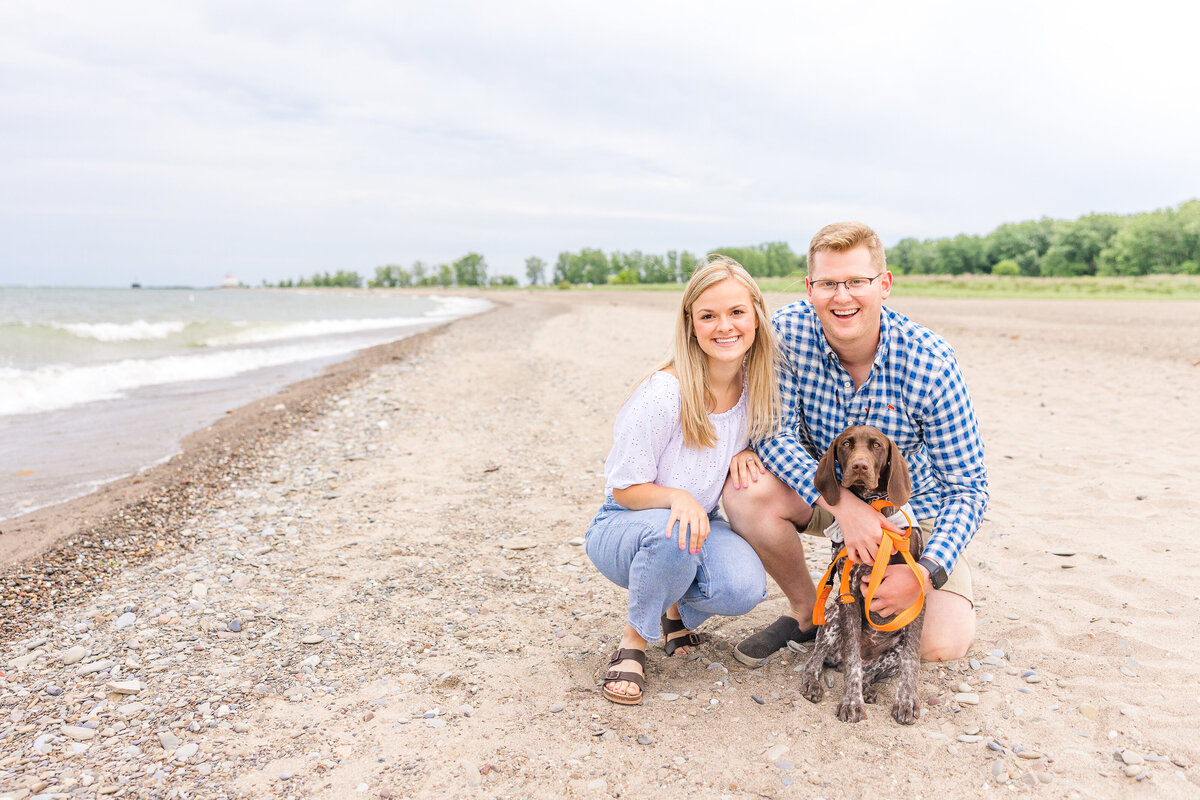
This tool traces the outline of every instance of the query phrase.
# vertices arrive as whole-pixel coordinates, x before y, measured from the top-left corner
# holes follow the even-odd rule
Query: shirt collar
[[[881,308],[880,323],[880,336],[873,364],[881,368],[887,355],[890,336],[890,329],[892,325],[890,310],[885,306]],[[816,331],[816,337],[822,346],[825,363],[839,363],[837,355],[833,350],[825,336],[818,317],[813,311],[811,319]]]

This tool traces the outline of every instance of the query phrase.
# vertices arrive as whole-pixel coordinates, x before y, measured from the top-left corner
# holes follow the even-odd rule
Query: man
[[[781,361],[779,371],[783,418],[779,434],[753,445],[767,471],[748,481],[733,471],[722,495],[731,526],[750,543],[791,604],[788,613],[737,645],[734,656],[749,666],[757,666],[791,641],[805,641],[816,637],[811,620],[816,591],[797,531],[820,536],[836,519],[850,559],[872,565],[883,526],[898,531],[895,525],[850,492],[843,492],[837,505],[829,507],[812,486],[818,459],[840,432],[850,425],[871,424],[890,436],[904,453],[912,474],[913,495],[910,500],[928,540],[919,563],[926,589],[922,658],[944,661],[964,656],[975,633],[970,567],[959,556],[980,525],[988,497],[983,448],[972,404],[952,349],[940,336],[883,306],[893,284],[882,243],[873,230],[859,222],[828,224],[810,243],[807,298],[780,309],[771,318],[780,339]],[[907,565],[889,566],[872,605],[882,616],[899,612],[916,600],[920,587]]]

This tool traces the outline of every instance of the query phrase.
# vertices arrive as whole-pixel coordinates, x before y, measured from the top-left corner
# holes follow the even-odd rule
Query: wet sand
[[[605,702],[593,683],[623,625],[623,593],[595,573],[578,543],[601,497],[613,415],[632,384],[666,349],[676,296],[668,293],[568,292],[490,294],[498,308],[361,356],[282,394],[238,411],[187,441],[184,456],[100,493],[1,525],[3,648],[0,652],[0,797],[79,789],[81,796],[312,797],[644,797],[872,797],[897,787],[912,796],[985,796],[1003,787],[1050,797],[1186,797],[1197,791],[1199,553],[1183,508],[1200,490],[1194,442],[1200,434],[1200,304],[896,299],[889,304],[945,335],[959,353],[982,423],[993,490],[987,520],[970,552],[979,604],[977,638],[968,659],[922,668],[920,690],[927,710],[915,726],[899,726],[888,716],[892,687],[857,726],[837,722],[831,697],[815,706],[799,695],[796,671],[807,655],[783,651],[758,671],[742,668],[730,647],[784,608],[778,589],[751,615],[706,624],[709,642],[689,659],[650,653],[646,705],[628,709]],[[810,540],[810,570],[823,570],[825,547]]]

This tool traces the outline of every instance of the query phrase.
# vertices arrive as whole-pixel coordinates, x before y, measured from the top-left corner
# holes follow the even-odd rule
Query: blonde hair
[[[879,237],[870,227],[860,222],[848,221],[829,224],[820,229],[810,242],[808,261],[808,275],[812,275],[815,264],[815,255],[819,252],[845,252],[865,244],[869,252],[872,266],[881,274],[887,270],[885,250]]]
[[[685,288],[676,320],[674,341],[669,356],[655,371],[673,367],[681,386],[682,401],[681,420],[684,444],[694,448],[711,448],[717,444],[716,432],[708,416],[708,409],[716,404],[709,383],[708,360],[695,336],[691,309],[702,293],[716,284],[732,279],[743,285],[749,292],[755,317],[755,338],[745,358],[744,366],[748,398],[748,429],[751,440],[760,440],[775,434],[779,423],[780,411],[776,371],[777,345],[762,293],[752,277],[736,260],[715,253],[709,256],[707,264],[696,270]]]

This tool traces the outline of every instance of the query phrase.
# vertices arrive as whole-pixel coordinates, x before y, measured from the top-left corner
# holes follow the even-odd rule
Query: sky
[[[0,285],[215,285],[228,273],[249,284],[346,269],[370,276],[379,264],[446,263],[472,251],[484,254],[491,274],[525,275],[525,259],[588,247],[660,253],[787,241],[797,253],[826,222],[855,218],[874,226],[889,247],[901,238],[985,234],[1004,222],[1102,212],[1130,214],[1174,205],[1200,195],[1200,74],[1194,49],[1200,4],[1177,2],[725,2],[307,2],[72,2],[8,0],[0,5]]]

